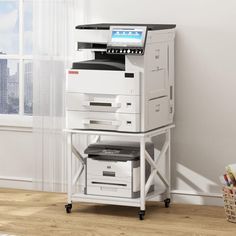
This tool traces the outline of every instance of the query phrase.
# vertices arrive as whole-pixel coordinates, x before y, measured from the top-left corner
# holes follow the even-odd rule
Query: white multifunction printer
[[[135,24],[92,24],[88,25],[80,25],[76,27],[77,39],[77,49],[82,52],[86,60],[73,63],[72,69],[67,70],[66,87],[66,124],[68,129],[91,129],[130,132],[146,132],[172,123],[174,112],[174,51],[175,25],[159,25],[153,24],[149,25]]]
[[[77,129],[105,131],[130,132],[136,133],[145,132],[165,126],[173,122],[174,108],[174,51],[175,25],[169,25],[115,24],[92,24],[77,26],[77,49],[82,53],[84,60],[73,63],[72,69],[67,70],[66,85],[66,123],[67,129]],[[133,198],[140,197],[140,154],[139,143],[105,142],[100,143],[90,144],[85,151],[87,155],[85,172],[86,178],[85,194]],[[146,150],[154,160],[154,145],[146,142]],[[150,175],[151,167],[147,164],[146,175]],[[154,190],[151,186],[150,191]]]
[[[86,148],[85,152],[88,156],[86,163],[86,185],[85,192],[86,194],[106,196],[121,197],[132,198],[136,198],[140,197],[140,151],[138,142],[113,142],[102,142],[91,144]],[[154,156],[154,148],[153,143],[146,143],[146,149],[149,154],[153,159]],[[146,175],[145,177],[146,182],[151,172],[151,167],[147,164],[145,170]],[[154,185],[152,185],[149,191],[150,192],[154,190]]]

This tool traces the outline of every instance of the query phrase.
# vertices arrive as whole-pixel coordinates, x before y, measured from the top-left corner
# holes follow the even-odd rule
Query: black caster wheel
[[[67,204],[66,206],[65,204],[66,212],[67,213],[69,214],[70,212],[71,214],[72,204]]]
[[[169,208],[171,200],[169,199],[171,198],[168,198],[164,200],[165,206],[165,208]]]
[[[146,212],[141,210],[138,212],[139,218],[140,220],[144,220],[145,213]]]

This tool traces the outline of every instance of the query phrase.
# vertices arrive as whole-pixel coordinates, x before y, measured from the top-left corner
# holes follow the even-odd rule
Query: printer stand
[[[81,202],[94,203],[118,205],[138,207],[140,208],[138,215],[140,220],[144,220],[145,210],[145,204],[147,200],[152,200],[158,196],[164,201],[165,207],[169,207],[171,199],[170,193],[171,189],[170,182],[171,184],[170,163],[170,131],[175,125],[169,125],[164,127],[143,133],[134,133],[118,132],[108,131],[86,130],[76,130],[66,129],[65,131],[67,135],[67,152],[68,184],[67,195],[68,193],[67,205],[65,205],[66,211],[67,213],[71,213],[72,207],[72,202]],[[72,138],[74,134],[90,136],[88,135],[96,135],[99,140],[101,136],[126,137],[132,138],[138,140],[140,144],[140,198],[127,198],[107,196],[102,196],[85,194],[83,191],[77,192],[72,191],[78,182],[83,171],[85,171],[86,159],[74,146],[72,142]],[[145,148],[145,143],[154,137],[165,134],[165,141],[158,156],[155,156],[153,160]],[[154,181],[156,174],[167,188],[161,192],[156,190],[153,192],[149,193],[149,190]],[[74,177],[72,175],[72,163],[73,153],[80,163],[80,166]],[[166,158],[166,177],[161,174],[158,169],[159,161],[164,158]],[[146,182],[145,180],[145,160],[151,165],[151,172]]]

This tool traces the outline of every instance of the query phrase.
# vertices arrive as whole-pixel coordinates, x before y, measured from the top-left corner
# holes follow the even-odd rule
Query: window
[[[31,116],[33,107],[32,106],[33,91],[32,76],[32,13],[33,5],[32,0],[0,0],[0,115],[15,115],[21,117]]]

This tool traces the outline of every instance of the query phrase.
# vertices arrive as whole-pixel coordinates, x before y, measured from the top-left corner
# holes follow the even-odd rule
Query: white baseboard
[[[43,187],[42,185],[42,181],[37,181],[39,182],[33,181],[33,179],[32,178],[18,177],[0,176],[0,188],[12,188],[17,189],[34,190],[38,191],[55,192],[66,192],[66,188],[67,188],[66,184],[63,185],[60,183],[59,182],[55,183],[44,182]]]
[[[177,195],[195,196],[209,197],[216,198],[222,198],[222,194],[220,193],[214,193],[200,192],[194,191],[178,190],[172,190],[171,193]]]
[[[23,189],[32,190],[34,189],[33,180],[32,178],[16,177],[0,176],[0,187],[3,188],[8,188]]]
[[[172,201],[176,203],[190,204],[199,205],[208,205],[219,206],[223,206],[222,194],[220,193],[214,193],[200,192],[181,190],[173,190],[171,191],[172,195]]]
[[[60,193],[66,193],[67,185],[68,184],[64,184],[57,182],[52,183],[46,182],[43,183],[42,181],[35,181],[34,186],[34,190],[39,191],[51,192]]]

